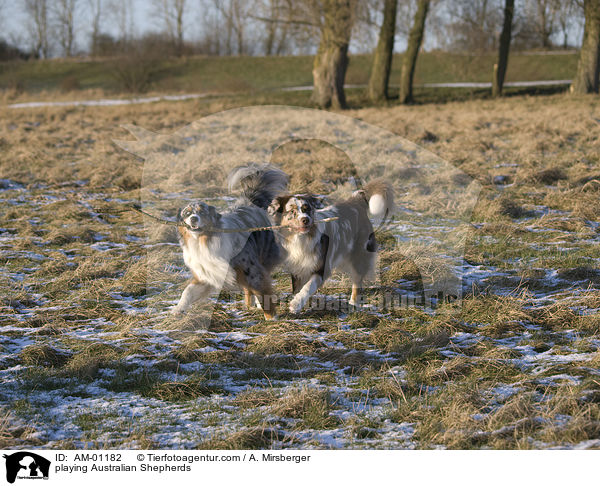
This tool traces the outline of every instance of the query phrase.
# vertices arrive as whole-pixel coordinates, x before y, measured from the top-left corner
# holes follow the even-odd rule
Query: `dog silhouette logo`
[[[8,455],[4,455],[6,463],[6,476],[8,483],[13,484],[17,477],[31,479],[48,479],[49,471],[51,462],[47,459],[37,454],[25,451],[21,451]]]

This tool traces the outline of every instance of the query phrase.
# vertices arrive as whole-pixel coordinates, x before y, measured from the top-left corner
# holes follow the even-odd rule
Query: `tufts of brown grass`
[[[39,446],[43,444],[42,440],[36,437],[36,430],[31,426],[22,426],[13,412],[4,408],[0,408],[0,448],[5,449],[14,449],[23,447],[24,444],[30,444],[34,446]]]
[[[382,317],[371,313],[358,311],[358,312],[349,313],[346,319],[346,323],[353,329],[372,328],[376,327],[381,321]]]
[[[578,281],[585,281],[589,282],[600,283],[600,271],[597,269],[590,266],[581,266],[577,267],[563,269],[559,269],[557,273],[558,277],[565,280]]]
[[[52,280],[46,291],[53,292],[58,292],[67,293],[82,285],[89,286],[92,281],[103,279],[114,279],[121,275],[123,268],[123,262],[105,255],[93,255],[79,261],[76,267],[60,274]]]
[[[399,354],[403,359],[407,359],[423,355],[431,350],[442,348],[448,344],[449,340],[449,334],[445,326],[426,326],[420,331],[415,333],[407,331],[405,324],[400,321],[390,321],[381,324],[370,333],[370,341],[377,347],[383,351]]]
[[[166,315],[157,326],[157,328],[181,331],[189,331],[208,330],[216,332],[224,332],[232,330],[232,318],[228,313],[211,303],[199,304],[194,306],[183,315]]]
[[[504,195],[499,196],[492,194],[486,194],[479,198],[478,202],[473,212],[473,219],[476,221],[491,222],[489,223],[497,222],[497,220],[517,219],[531,215],[531,213],[516,202],[514,198]]]
[[[200,396],[212,395],[221,389],[213,385],[207,385],[205,376],[193,375],[182,381],[168,382],[162,382],[154,384],[145,394],[146,396],[155,397],[161,400],[168,401],[184,401],[196,399]]]
[[[430,447],[441,445],[451,449],[470,449],[479,445],[475,432],[479,429],[479,425],[474,417],[480,412],[483,405],[481,398],[476,387],[469,390],[450,385],[448,389],[428,398],[428,406],[431,411],[427,414],[419,414],[419,420],[417,424],[416,433],[423,446]],[[403,406],[399,411],[406,410]]]
[[[560,330],[571,329],[577,326],[580,320],[580,316],[568,305],[562,302],[557,302],[557,303],[546,306],[535,311],[534,316],[535,322],[547,328],[554,330]]]
[[[53,229],[46,235],[46,241],[49,245],[56,246],[65,246],[71,243],[92,243],[96,241],[96,233],[89,228],[78,225],[76,226],[71,225]]]
[[[270,355],[279,353],[296,355],[300,354],[305,355],[312,355],[325,345],[311,337],[307,330],[302,328],[299,330],[296,324],[281,321],[274,323],[268,323],[264,333],[251,339],[246,349],[246,351],[263,355]]]
[[[336,427],[339,423],[338,419],[334,416],[330,415],[331,405],[331,396],[327,391],[304,387],[297,389],[292,389],[271,406],[272,413],[286,418],[299,419],[298,428],[325,429]]]
[[[583,315],[578,318],[576,322],[576,326],[577,330],[578,330],[586,335],[593,336],[597,336],[600,332],[600,315],[596,314],[591,315]]]
[[[560,167],[551,167],[533,171],[529,175],[525,177],[525,181],[536,184],[552,185],[557,183],[559,181],[566,180],[568,177],[564,170]]]
[[[162,290],[169,284],[176,284],[181,282],[181,275],[170,270],[173,260],[172,252],[164,251],[152,251],[136,260],[132,261],[123,256],[121,263],[125,269],[123,275],[114,281],[113,289],[124,295],[137,296],[145,295],[148,290]]]
[[[352,176],[356,176],[356,169],[346,154],[341,150],[323,141],[317,140],[295,140],[282,145],[275,150],[271,157],[271,162],[280,165],[284,171],[290,175],[290,192],[310,192],[316,194],[329,194],[339,185],[346,183]]]
[[[273,428],[268,423],[261,426],[248,428],[235,432],[224,438],[220,439],[212,439],[200,442],[197,447],[199,449],[235,450],[247,450],[266,449],[271,447],[273,442],[280,441],[285,439],[285,434],[281,431]]]
[[[75,352],[62,369],[61,374],[66,377],[75,377],[81,380],[88,381],[95,379],[98,375],[100,368],[106,368],[120,358],[120,351],[112,345],[105,343],[98,342],[96,343],[88,344],[82,349]]]
[[[262,388],[250,388],[238,394],[233,401],[233,404],[238,406],[243,409],[250,409],[272,405],[274,403],[279,399],[278,394],[271,388],[266,389]]]
[[[490,323],[480,328],[480,333],[484,336],[492,338],[503,338],[514,335],[522,333],[525,329],[522,323],[518,321],[508,321],[510,320],[503,321],[499,321],[494,322]]]
[[[513,295],[499,296],[491,294],[474,296],[463,299],[460,317],[465,323],[503,326],[508,322],[516,322],[531,321],[532,317],[529,311],[524,309],[526,298],[526,294],[522,292],[519,294]],[[488,332],[493,332],[492,327],[488,327]]]
[[[67,257],[61,253],[57,252],[51,255],[49,260],[42,262],[40,266],[37,268],[35,273],[37,277],[41,278],[54,276],[59,275],[72,269],[75,264],[68,261]]]
[[[16,289],[12,282],[7,282],[7,285],[2,287],[9,289],[8,294],[0,297],[0,310],[7,311],[9,313],[13,313],[23,308],[28,308],[37,306],[38,302],[24,286],[18,286]]]
[[[53,368],[59,368],[65,364],[71,358],[71,353],[63,350],[58,349],[46,344],[35,344],[23,348],[19,355],[21,362],[26,365],[31,366]]]
[[[415,263],[411,261],[399,252],[395,251],[383,253],[380,254],[380,265],[383,267],[380,274],[381,282],[385,285],[393,285],[401,280],[412,281],[421,281],[421,273]]]
[[[449,266],[447,261],[439,257],[439,249],[421,244],[412,243],[408,245],[399,246],[394,250],[386,250],[381,252],[379,261],[381,282],[385,285],[393,285],[399,280],[416,281],[420,282],[422,280],[431,283],[441,284],[452,281],[456,277],[453,269]]]
[[[344,349],[323,349],[317,353],[318,357],[325,362],[330,361],[338,365],[345,374],[354,375],[361,372],[365,369],[369,369],[373,367],[378,367],[381,361],[379,358],[363,351],[355,351],[357,350],[347,351]]]
[[[173,353],[173,358],[182,363],[187,363],[197,361],[201,358],[203,353],[199,350],[209,345],[209,341],[203,336],[191,336],[184,339],[181,344]]]
[[[9,428],[11,423],[13,423],[13,420],[9,411],[2,409],[0,412],[0,448],[7,449],[13,445],[14,438]]]

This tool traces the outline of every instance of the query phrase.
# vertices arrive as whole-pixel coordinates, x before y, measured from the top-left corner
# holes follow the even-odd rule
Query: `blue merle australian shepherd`
[[[246,306],[250,307],[253,299],[260,304],[267,320],[275,317],[275,299],[272,289],[271,272],[277,264],[281,263],[283,255],[272,231],[236,232],[220,232],[219,229],[238,229],[271,226],[266,210],[271,201],[286,190],[289,177],[275,166],[250,164],[236,169],[229,175],[229,189],[241,187],[241,195],[231,210],[221,215],[215,207],[202,202],[189,204],[178,212],[179,238],[185,264],[191,269],[192,278],[183,292],[178,303],[171,311],[175,314],[185,312],[192,303],[201,299],[206,300],[211,293],[237,286],[244,290]]]
[[[321,209],[317,197],[305,194],[281,195],[274,199],[268,209],[273,225],[284,226],[275,232],[286,253],[285,266],[292,276],[292,285],[294,296],[289,305],[290,312],[297,313],[305,306],[309,299],[331,275],[334,269],[339,269],[349,274],[352,281],[352,294],[348,304],[360,307],[360,289],[365,279],[372,276],[375,267],[377,245],[372,224],[369,218],[369,214],[382,219],[390,214],[394,206],[392,186],[382,180],[376,180],[367,184],[363,190],[355,191],[350,198]]]

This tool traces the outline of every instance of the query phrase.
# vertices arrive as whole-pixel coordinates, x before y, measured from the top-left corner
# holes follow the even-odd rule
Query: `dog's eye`
[[[309,206],[305,204],[301,208],[302,212],[308,212],[309,210]]]

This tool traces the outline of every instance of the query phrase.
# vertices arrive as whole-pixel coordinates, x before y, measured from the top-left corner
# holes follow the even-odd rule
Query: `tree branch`
[[[305,20],[283,19],[276,19],[248,14],[249,17],[263,22],[274,23],[288,24],[299,25],[303,25],[318,28],[321,26],[316,23]]]

